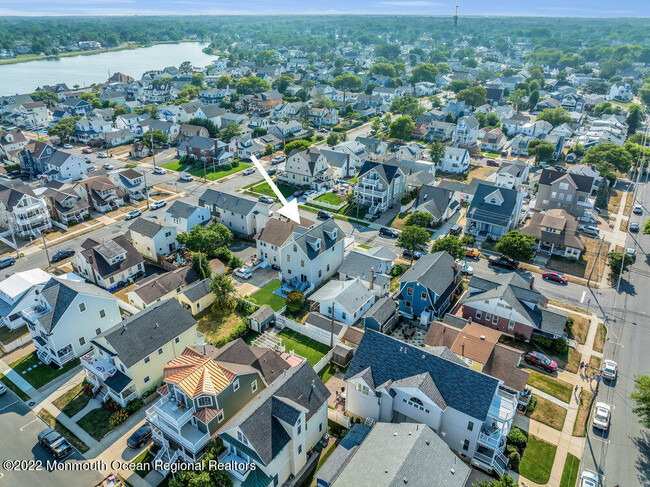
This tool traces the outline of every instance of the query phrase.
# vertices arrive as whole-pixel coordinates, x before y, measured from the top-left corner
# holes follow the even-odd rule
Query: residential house
[[[73,185],[75,191],[83,200],[87,204],[96,211],[104,213],[114,210],[124,205],[124,194],[108,176],[100,175],[81,180]]]
[[[452,256],[444,251],[422,256],[406,273],[398,279],[399,289],[395,298],[399,304],[399,312],[404,315],[418,317],[424,324],[443,315],[447,310],[458,289],[461,282],[460,272]]]
[[[209,136],[208,129],[202,126],[187,124],[180,125],[179,134],[180,137],[186,140],[190,140],[192,137],[197,136],[205,138]]]
[[[481,149],[487,152],[500,153],[507,141],[507,138],[499,127],[491,130],[485,134],[481,141]]]
[[[483,469],[502,475],[506,472],[508,461],[504,455],[506,440],[516,413],[517,397],[501,388],[499,380],[467,367],[457,356],[445,347],[417,347],[367,328],[345,375],[346,387],[345,405],[347,414],[384,423],[423,423],[433,429],[448,446],[462,458]]]
[[[388,146],[384,141],[371,137],[359,137],[354,140],[363,146],[367,152],[378,155],[385,154],[388,150]]]
[[[71,222],[80,222],[90,218],[89,205],[74,191],[73,185],[56,181],[50,182],[42,193],[41,196],[46,202],[51,218],[66,225]]]
[[[101,242],[88,238],[81,245],[81,251],[77,252],[72,261],[72,265],[74,272],[100,287],[111,290],[117,288],[118,284],[125,284],[145,274],[144,259],[123,234],[110,240]]]
[[[308,121],[318,127],[329,126],[336,126],[339,122],[339,118],[338,113],[335,109],[323,108],[311,108],[308,113]]]
[[[322,156],[324,156],[328,166],[334,171],[333,177],[336,179],[344,179],[354,177],[356,174],[356,168],[361,166],[360,159],[355,155],[349,152],[326,149],[320,148],[319,150]]]
[[[0,329],[4,326],[11,330],[15,330],[27,324],[21,311],[31,308],[35,305],[42,286],[50,280],[53,276],[39,268],[35,268],[25,271],[15,272],[0,282]]]
[[[204,207],[196,206],[176,199],[165,212],[165,223],[175,225],[178,233],[190,232],[192,228],[198,225],[206,225],[210,222],[211,218],[210,210]]]
[[[426,160],[428,157],[428,149],[426,146],[416,143],[410,143],[400,146],[400,147],[395,154],[395,158],[400,161],[405,160],[409,161],[413,161]]]
[[[158,255],[167,255],[178,248],[177,231],[175,226],[167,223],[143,217],[139,217],[132,222],[128,227],[127,237],[138,252],[145,257],[153,261],[158,261]]]
[[[139,201],[147,198],[150,191],[146,183],[146,177],[144,173],[134,169],[128,168],[110,174],[110,178],[124,195],[131,201]]]
[[[609,95],[609,99],[619,101],[625,102],[629,102],[634,98],[634,93],[630,84],[621,82],[615,82],[610,88]]]
[[[356,323],[375,302],[375,295],[372,289],[363,281],[356,277],[351,279],[342,281],[336,280],[330,280],[310,296],[310,300],[319,303],[319,310],[322,315],[333,319],[341,323],[352,325]]]
[[[567,167],[567,172],[574,174],[580,175],[593,178],[593,182],[591,192],[593,193],[597,188],[602,178],[599,171],[594,168],[596,167],[582,164],[578,164]]]
[[[583,221],[590,221],[595,217],[593,208],[594,204],[594,199],[590,197],[593,185],[594,177],[547,169],[543,169],[538,183],[539,187],[536,197],[534,208],[539,211],[554,209],[563,209],[576,218]]]
[[[440,160],[436,162],[436,169],[445,172],[462,174],[469,170],[470,158],[469,152],[466,148],[446,146],[444,155]]]
[[[32,306],[21,311],[24,319],[27,323],[39,360],[46,364],[52,364],[60,367],[89,351],[92,339],[121,321],[121,317],[117,298],[91,284],[53,276],[40,290]]]
[[[0,160],[11,161],[15,159],[20,151],[27,145],[27,140],[23,133],[19,129],[11,130],[10,131],[0,130]]]
[[[316,190],[331,188],[334,171],[329,166],[325,157],[318,148],[310,148],[303,151],[295,149],[289,155],[285,164],[285,170],[278,173],[277,180],[282,183],[297,186],[307,186]]]
[[[396,301],[392,299],[387,295],[376,300],[372,307],[363,315],[363,329],[372,329],[382,333],[390,333],[398,323],[397,305]]]
[[[394,262],[397,256],[390,250],[383,246],[376,246],[365,251],[361,250],[352,250],[346,256],[339,270],[339,280],[346,280],[358,278],[372,290],[378,298],[387,295],[390,290],[391,272],[394,266]]]
[[[456,126],[455,124],[442,121],[433,121],[428,125],[428,130],[426,136],[427,139],[433,141],[445,142],[452,139],[453,134]]]
[[[51,229],[52,225],[44,199],[37,196],[29,185],[21,184],[10,186],[9,183],[0,183],[0,226],[14,234],[24,238],[29,236],[36,237]]]
[[[520,220],[523,194],[513,189],[495,187],[481,182],[478,186],[466,215],[466,232],[473,235],[488,235],[493,238],[497,238],[516,228]]]
[[[553,160],[558,160],[563,154],[564,147],[565,143],[565,137],[562,135],[555,133],[556,134],[550,133],[552,134],[547,134],[543,136],[543,140],[547,141],[554,145],[554,151],[550,158]]]
[[[145,113],[139,114],[134,112],[130,112],[125,114],[119,115],[115,118],[115,124],[116,128],[121,129],[128,129],[134,132],[138,132],[139,123],[152,117],[149,113]]]
[[[462,147],[469,148],[477,145],[479,126],[478,120],[472,115],[462,117],[459,119],[454,130],[451,143],[457,147]]]
[[[59,110],[72,117],[78,116],[85,117],[91,117],[93,109],[92,105],[88,102],[84,100],[77,98],[68,98],[57,106]]]
[[[302,124],[296,120],[290,120],[287,122],[281,122],[272,126],[271,127],[268,132],[272,135],[283,141],[286,141],[293,138],[298,136],[304,132]]]
[[[223,224],[234,233],[248,238],[252,238],[257,233],[265,226],[272,214],[268,204],[263,203],[240,196],[211,189],[207,189],[199,198],[199,206],[203,207],[209,210],[216,221]]]
[[[155,275],[138,283],[135,288],[125,294],[129,303],[138,309],[142,310],[164,300],[175,297],[184,290],[195,283],[200,281],[199,275],[190,267],[186,266],[161,274]]]
[[[366,161],[361,168],[358,176],[358,180],[354,190],[355,200],[359,205],[369,207],[370,214],[380,213],[397,204],[399,204],[406,191],[407,175],[397,164],[381,163],[370,161]]]
[[[283,102],[281,94],[276,90],[270,90],[265,92],[254,94],[249,105],[249,109],[251,113],[264,114],[268,114],[277,105]]]
[[[55,148],[50,143],[35,141],[32,140],[21,149],[18,153],[22,171],[28,173],[32,178],[42,174],[48,180],[77,180],[81,179],[83,175],[87,173],[88,168],[85,159]]]
[[[537,243],[537,252],[542,252],[559,255],[562,257],[578,259],[585,246],[584,239],[576,233],[578,228],[578,222],[576,218],[563,209],[556,208],[540,212],[533,212],[532,218],[528,224],[520,230],[523,234],[529,235],[535,238]]]
[[[523,156],[526,157],[528,156],[528,146],[530,142],[534,138],[519,133],[511,140],[510,145],[510,155],[513,157]]]
[[[427,213],[433,217],[433,224],[446,221],[450,218],[460,209],[461,203],[461,198],[459,192],[428,184],[421,187],[417,198],[413,207],[414,211],[419,211]]]
[[[181,303],[185,309],[186,309],[194,316],[210,308],[215,301],[216,297],[211,288],[212,278],[210,277],[205,279],[195,282],[184,289],[182,289],[175,295],[175,299]],[[222,263],[218,273],[222,274],[226,271]]]
[[[101,134],[100,139],[103,140],[106,147],[114,147],[125,144],[135,138],[135,134],[129,129],[118,129],[112,131]]]
[[[266,262],[271,266],[275,268],[280,268],[282,260],[280,250],[292,237],[295,228],[300,225],[291,220],[285,220],[279,219],[269,219],[267,223],[262,227],[255,237],[257,249],[257,255],[258,259]],[[310,227],[314,222],[301,218],[300,226],[306,228]]]
[[[196,320],[175,300],[171,299],[157,304],[125,319],[90,340],[92,350],[81,357],[81,362],[86,378],[92,385],[97,398],[102,402],[111,399],[124,407],[130,402],[142,396],[156,386],[163,378],[163,367],[169,362],[175,359],[183,349],[203,342],[204,336],[198,333]]]
[[[510,189],[517,189],[519,186],[527,181],[530,168],[530,165],[525,161],[518,159],[511,160],[503,160],[496,174],[496,183],[498,187],[502,187]]]

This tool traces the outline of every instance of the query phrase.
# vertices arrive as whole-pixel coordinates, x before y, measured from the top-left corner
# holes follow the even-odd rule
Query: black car
[[[567,171],[565,167],[560,165],[556,165],[555,164],[554,169],[561,172],[565,172]]]
[[[10,256],[8,257],[7,257],[0,259],[0,268],[3,268],[11,266],[15,264],[15,258]]]
[[[332,216],[330,212],[322,210],[320,210],[317,215],[318,217],[319,218],[324,219],[328,219],[332,218]]]
[[[515,270],[518,266],[518,262],[503,256],[493,256],[489,258],[489,264],[496,267],[500,267],[511,270]]]
[[[399,232],[395,229],[386,227],[382,227],[379,231],[379,234],[385,236],[394,238],[398,238],[399,236]]]
[[[133,449],[136,449],[142,446],[148,442],[152,435],[151,427],[148,425],[144,425],[139,428],[128,438],[127,442],[127,446]]]
[[[71,248],[67,248],[59,251],[55,253],[51,259],[51,263],[55,263],[65,259],[74,255],[75,254],[75,250]]]
[[[455,225],[449,230],[448,234],[457,236],[461,234],[462,230],[462,226],[460,225]]]
[[[39,443],[56,458],[59,459],[65,458],[71,454],[73,450],[69,442],[59,433],[51,428],[49,428],[39,433],[38,438]]]

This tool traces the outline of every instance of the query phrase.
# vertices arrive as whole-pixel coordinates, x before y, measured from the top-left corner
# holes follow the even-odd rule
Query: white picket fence
[[[313,366],[313,369],[318,373],[328,364],[331,359],[333,354],[333,350],[331,350],[326,354],[324,355],[318,363]]]
[[[346,416],[338,411],[328,407],[328,419],[346,428],[350,428],[350,419]]]

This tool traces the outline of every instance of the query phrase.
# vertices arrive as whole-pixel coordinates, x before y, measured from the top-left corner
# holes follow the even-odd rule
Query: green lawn
[[[328,192],[317,197],[315,200],[321,202],[329,204],[335,206],[337,206],[344,202],[346,198],[334,193]]]
[[[371,247],[367,245],[364,244],[360,244],[357,246],[363,249],[367,250],[371,249]]]
[[[0,380],[7,388],[13,392],[18,396],[24,401],[27,401],[31,398],[8,378],[4,374],[0,374]]]
[[[534,370],[530,375],[528,381],[528,385],[532,386],[565,402],[569,403],[571,399],[571,395],[574,387],[569,383],[540,373]]]
[[[547,425],[557,430],[562,431],[567,412],[565,408],[543,398],[536,396],[536,405],[534,411],[530,414],[525,414],[532,419]]]
[[[53,428],[66,438],[71,445],[83,454],[89,450],[89,447],[82,441],[71,431],[61,423],[45,409],[41,409],[38,413],[38,416],[42,418],[51,428]]]
[[[82,384],[79,384],[74,387],[53,401],[53,404],[60,410],[69,417],[73,417],[77,413],[83,409],[87,405],[91,398],[91,397],[86,394],[83,389]]]
[[[24,325],[14,330],[10,330],[8,327],[4,326],[0,328],[0,343],[7,344],[11,343],[12,341],[16,340],[29,333],[27,326],[28,325]]]
[[[348,367],[340,368],[336,365],[330,362],[321,370],[318,374],[321,379],[323,383],[328,383],[327,382],[339,369],[344,375],[346,372]]]
[[[529,434],[527,445],[523,457],[519,466],[519,473],[523,476],[532,481],[539,484],[545,484],[549,481],[557,447]]]
[[[131,463],[134,464],[142,464],[143,468],[147,464],[151,464],[155,456],[155,455],[150,452],[150,449],[146,449],[134,459]],[[136,469],[139,467],[134,467],[135,473],[142,478],[145,478],[146,476],[151,470],[147,468],[140,470]]]
[[[113,429],[108,420],[113,413],[102,407],[91,411],[80,419],[77,424],[85,430],[89,434],[98,441],[102,439],[109,431]]]
[[[572,454],[568,453],[563,470],[562,476],[561,478],[560,487],[574,487],[576,483],[580,465],[580,460]]]
[[[318,363],[323,356],[329,351],[329,347],[305,336],[299,334],[287,328],[286,328],[278,334],[286,348],[287,351],[293,350],[297,354],[307,359],[309,363],[313,366]]]
[[[183,171],[187,165],[188,164],[181,164],[179,160],[177,160],[166,164],[162,165],[163,168],[176,171]]]
[[[241,161],[237,167],[225,170],[210,171],[210,166],[206,166],[206,170],[208,171],[206,175],[207,180],[213,181],[229,175],[238,172],[242,171],[251,166],[251,164],[243,163]],[[203,178],[204,176],[203,167],[195,166],[194,168],[188,171],[192,175],[199,178]]]
[[[274,311],[278,311],[284,307],[286,299],[274,294],[274,291],[281,287],[281,281],[276,279],[270,282],[253,294],[251,296],[251,300],[261,306],[263,305],[267,305],[274,309]]]
[[[56,370],[49,366],[41,363],[37,356],[36,351],[14,362],[9,366],[13,369],[24,379],[30,383],[33,387],[37,389],[43,386],[59,376],[77,366],[80,362],[78,358],[68,363],[61,368]]]
[[[267,182],[263,182],[251,187],[250,188],[251,191],[276,198],[276,195]],[[285,198],[290,196],[294,194],[297,190],[297,188],[285,185],[280,184],[276,184],[278,188],[282,194]]]

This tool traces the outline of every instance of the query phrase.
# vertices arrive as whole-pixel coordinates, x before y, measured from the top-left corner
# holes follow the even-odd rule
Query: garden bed
[[[198,325],[197,327],[198,331],[206,336],[206,341],[218,344],[221,340],[226,339],[234,332],[236,328],[242,324],[243,317],[235,311],[225,314],[215,313],[212,309],[208,309],[199,314],[196,318]]]

